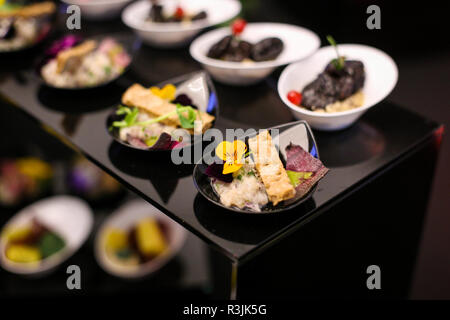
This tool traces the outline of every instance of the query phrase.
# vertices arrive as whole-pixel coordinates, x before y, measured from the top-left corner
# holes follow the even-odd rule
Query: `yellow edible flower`
[[[228,174],[239,170],[242,166],[242,159],[244,155],[247,150],[247,146],[243,141],[239,140],[235,140],[234,142],[222,141],[216,148],[216,154],[221,160],[225,161],[223,170],[223,174]]]
[[[151,87],[150,86],[150,90],[154,95],[158,96],[163,99],[168,100],[170,101],[175,99],[176,89],[176,87],[172,84],[168,84],[161,88],[161,89],[155,86]]]

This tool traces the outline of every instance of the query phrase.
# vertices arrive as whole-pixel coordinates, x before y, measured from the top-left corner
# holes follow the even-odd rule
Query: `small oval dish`
[[[91,210],[85,202],[77,198],[68,196],[55,196],[37,202],[23,209],[10,219],[3,228],[0,241],[0,263],[3,268],[13,273],[28,275],[42,275],[53,270],[76,252],[86,240],[93,226],[93,215]]]
[[[117,277],[126,278],[140,278],[150,275],[164,266],[180,251],[186,239],[186,230],[148,203],[142,200],[132,200],[120,208],[104,221],[97,233],[95,241],[95,256],[98,263],[106,272]]]
[[[106,20],[115,18],[119,16],[122,10],[126,5],[133,0],[61,0],[68,5],[74,5],[78,6],[81,10],[82,17],[91,20]]]
[[[281,212],[296,207],[314,194],[318,181],[329,171],[320,161],[316,144],[308,124],[304,121],[298,121],[255,132],[249,132],[233,141],[222,141],[216,148],[214,154],[214,163],[208,164],[206,157],[195,166],[193,174],[194,183],[201,195],[211,202],[228,210],[241,213],[262,214]],[[239,164],[238,158],[242,158]],[[219,157],[222,161],[217,161]]]
[[[228,84],[235,85],[249,85],[260,81],[266,77],[277,67],[296,61],[303,59],[314,53],[320,47],[320,41],[317,35],[310,30],[297,26],[278,23],[249,23],[239,27],[238,34],[235,34],[236,30],[236,24],[242,23],[239,18],[233,23],[231,27],[225,27],[207,32],[193,41],[190,47],[190,54],[197,61],[210,73],[215,80]],[[219,58],[212,58],[210,54],[213,46],[220,47],[219,41],[224,43],[232,33],[236,35],[228,46],[235,47],[239,47],[239,51],[248,51],[247,47],[255,48],[257,46],[264,47],[259,51],[266,52],[271,52],[274,46],[281,47],[281,51],[277,54],[264,61],[254,61],[247,58],[241,61],[224,61],[229,59],[221,57]],[[277,38],[277,44],[273,43],[273,38]],[[236,60],[236,55],[230,58]],[[261,41],[265,39],[266,43]]]
[[[141,43],[137,38],[126,34],[110,34],[112,35],[97,36],[85,39],[76,35],[67,35],[53,42],[51,46],[47,48],[43,56],[39,59],[36,70],[41,80],[47,87],[58,90],[72,91],[87,90],[94,89],[108,85],[118,79],[130,66],[136,52],[139,48]]]
[[[146,0],[141,0],[130,5],[122,12],[122,21],[143,39],[145,43],[153,46],[166,48],[171,47],[179,47],[184,45],[203,29],[226,22],[238,15],[241,9],[240,1],[232,0],[162,0],[156,5]]]
[[[192,141],[207,129],[213,127],[218,116],[218,101],[213,84],[206,72],[194,72],[162,83],[147,89],[137,83],[132,86],[122,95],[122,104],[112,110],[106,121],[106,126],[109,133],[117,142],[129,148],[150,152],[162,152],[170,151],[175,148],[184,148],[192,145]]]
[[[370,108],[386,98],[396,85],[398,77],[398,69],[392,58],[380,50],[372,47],[356,44],[338,44],[337,48],[340,56],[345,59],[345,66],[337,76],[334,64],[337,56],[335,46],[329,46],[319,49],[314,55],[307,59],[290,65],[282,72],[278,82],[278,93],[283,102],[290,108],[293,115],[298,119],[306,120],[310,126],[316,129],[329,131],[343,129],[351,125]],[[337,94],[342,95],[345,99],[334,100],[330,99],[325,108],[309,109],[301,106],[305,98],[305,88],[310,88],[306,94],[310,101],[316,100],[318,104],[326,104],[321,97],[328,97],[335,93],[319,92],[324,95],[320,97],[314,97],[318,89],[316,85],[322,88],[329,88]],[[352,90],[346,85],[339,84],[348,84],[358,86]],[[289,98],[287,94],[295,94]]]

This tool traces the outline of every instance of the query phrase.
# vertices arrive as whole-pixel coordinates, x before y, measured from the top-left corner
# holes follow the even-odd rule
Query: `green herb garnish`
[[[108,76],[111,74],[112,70],[110,66],[105,66],[104,69],[105,74]]]
[[[250,171],[246,174],[249,176],[255,176],[255,175],[254,171]]]
[[[158,140],[158,136],[151,136],[151,137],[145,140],[145,142],[148,147],[152,147],[156,142]]]
[[[181,125],[183,128],[188,129],[194,128],[195,122],[195,121],[197,117],[195,110],[191,106],[187,109],[179,104],[176,105],[177,108],[176,111],[178,115]],[[187,111],[187,117],[183,116],[183,112]]]
[[[303,178],[303,174],[302,172],[298,172],[287,170],[286,171],[292,185],[295,187],[297,187],[302,182],[301,179]]]
[[[332,47],[333,46],[336,52],[337,58],[332,60],[332,62],[335,66],[337,70],[342,70],[340,69],[344,68],[345,58],[344,56],[340,56],[338,50],[337,44],[333,37],[331,35],[327,35],[326,38]]]
[[[116,112],[117,115],[126,115],[122,121],[114,121],[112,125],[114,127],[128,127],[132,126],[136,124],[136,121],[139,111],[136,107],[132,109],[121,105]]]

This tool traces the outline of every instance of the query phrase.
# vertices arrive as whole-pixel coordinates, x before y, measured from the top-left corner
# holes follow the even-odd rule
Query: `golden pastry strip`
[[[273,144],[272,139],[268,131],[264,130],[255,137],[248,140],[249,147],[253,154],[256,168],[264,184],[269,200],[275,205],[284,200],[292,199],[296,193],[294,186],[290,182],[290,180],[279,157],[278,152]]]
[[[139,84],[134,84],[126,90],[122,97],[122,103],[131,107],[136,107],[143,111],[147,112],[152,117],[156,118],[172,112],[176,110],[176,105],[165,100],[155,95],[148,89]],[[211,127],[215,117],[205,112],[200,112],[202,124],[202,132]],[[180,127],[181,125],[177,114],[173,114],[160,122],[162,123],[176,127]],[[188,129],[192,134],[193,130]]]
[[[63,51],[58,54],[57,59],[57,73],[61,73],[67,69],[73,69],[77,67],[81,63],[81,59],[86,55],[95,50],[97,46],[97,42],[93,40],[88,40],[79,45],[69,49]]]

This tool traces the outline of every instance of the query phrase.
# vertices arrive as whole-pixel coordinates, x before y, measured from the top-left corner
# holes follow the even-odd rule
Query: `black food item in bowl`
[[[164,6],[159,4],[153,4],[150,9],[149,15],[148,16],[148,20],[152,22],[159,23],[183,22],[196,21],[206,19],[207,15],[206,11],[201,11],[194,14],[190,14],[186,12],[181,6],[177,6],[174,12],[170,15],[164,14]]]
[[[354,94],[364,86],[365,78],[365,72],[363,63],[361,61],[353,60],[346,60],[342,68],[338,68],[334,60],[328,64],[323,72],[319,74],[317,78],[305,87],[302,92],[302,106],[311,110],[318,109],[322,109],[335,102],[343,100]]]
[[[244,40],[241,40],[231,35],[227,35],[211,47],[207,54],[208,57],[227,61],[240,62],[246,59],[249,59],[257,62],[273,60],[277,58],[284,48],[283,40],[274,37],[266,38],[254,44]]]

